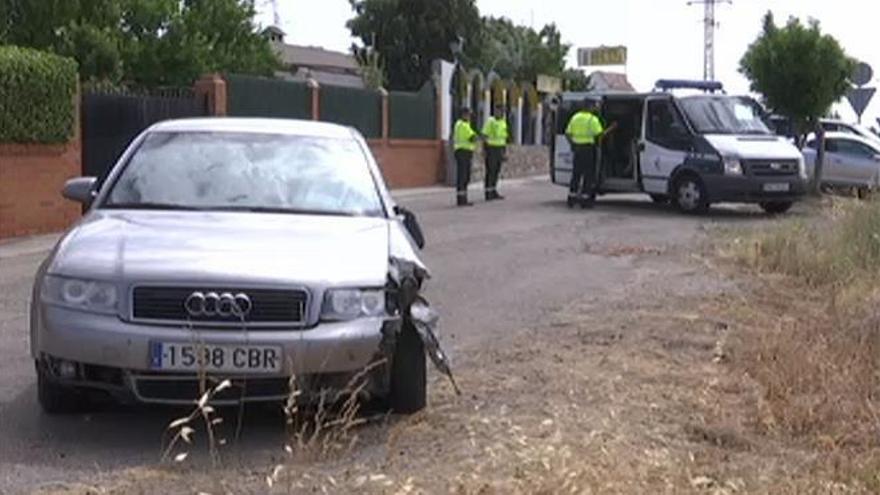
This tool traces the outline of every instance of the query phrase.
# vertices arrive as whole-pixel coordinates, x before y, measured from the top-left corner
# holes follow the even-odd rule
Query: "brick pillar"
[[[207,107],[208,115],[217,116],[226,116],[228,109],[228,99],[226,82],[219,73],[213,73],[202,76],[194,85],[194,91],[197,96],[207,98]]]
[[[311,114],[312,120],[320,120],[320,85],[315,79],[309,78],[307,82],[309,88],[311,93]]]
[[[387,141],[390,136],[390,123],[389,100],[389,96],[388,91],[381,87],[379,90],[381,97],[381,137],[383,141]]]

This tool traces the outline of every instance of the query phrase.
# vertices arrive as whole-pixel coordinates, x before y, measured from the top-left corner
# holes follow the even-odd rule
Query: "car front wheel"
[[[703,213],[707,211],[709,207],[708,198],[705,187],[699,177],[693,174],[685,174],[678,178],[675,183],[674,191],[676,204],[681,211],[687,213]]]
[[[390,386],[390,394],[388,400],[388,405],[393,412],[401,414],[413,414],[425,408],[426,404],[427,375],[426,364],[426,357],[423,342],[412,324],[407,322],[398,338],[392,361]]]
[[[79,412],[85,409],[86,405],[86,397],[74,388],[61,385],[55,382],[51,377],[47,376],[47,372],[38,363],[37,368],[37,390],[38,400],[43,411],[48,414],[69,414]]]

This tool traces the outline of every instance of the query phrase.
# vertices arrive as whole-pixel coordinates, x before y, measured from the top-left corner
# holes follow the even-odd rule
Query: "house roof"
[[[595,89],[625,91],[634,92],[635,88],[630,83],[625,74],[600,71],[596,71],[589,76],[591,84]]]
[[[335,70],[341,72],[359,72],[359,67],[357,61],[353,56],[347,53],[327,50],[317,47],[313,47],[274,43],[274,46],[281,59],[284,64],[310,68]]]
[[[263,34],[268,34],[266,33],[274,34],[282,36],[285,36],[286,34],[282,29],[277,26],[273,25],[272,25],[270,26],[269,26],[263,30]]]

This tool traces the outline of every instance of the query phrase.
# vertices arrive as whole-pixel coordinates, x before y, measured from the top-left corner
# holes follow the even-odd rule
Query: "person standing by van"
[[[485,141],[484,147],[486,168],[485,173],[485,199],[489,201],[505,199],[497,191],[497,185],[500,174],[502,163],[505,159],[506,148],[509,137],[508,125],[504,115],[504,109],[500,105],[495,107],[494,115],[488,119],[484,125],[482,131]]]
[[[567,203],[569,209],[578,203],[584,208],[592,207],[595,200],[596,190],[596,145],[601,136],[615,128],[613,124],[606,130],[596,113],[596,104],[589,99],[585,99],[579,111],[572,116],[566,129],[566,135],[573,152],[573,168]]]
[[[454,154],[457,166],[456,174],[457,188],[457,206],[472,206],[467,197],[467,191],[470,180],[473,156],[475,150],[477,145],[478,134],[473,128],[471,122],[472,112],[467,108],[462,109],[460,118],[456,121],[453,134],[454,148]]]

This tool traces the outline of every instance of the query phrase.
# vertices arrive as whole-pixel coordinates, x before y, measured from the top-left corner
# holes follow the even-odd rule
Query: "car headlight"
[[[106,314],[116,314],[118,310],[118,294],[116,285],[109,283],[82,279],[53,276],[47,276],[43,281],[41,288],[41,298],[44,302],[84,311]]]
[[[743,175],[743,170],[742,165],[740,160],[731,158],[724,158],[724,171],[725,175]]]
[[[365,317],[383,316],[386,312],[384,289],[335,289],[326,291],[322,309],[322,320],[342,321]]]

